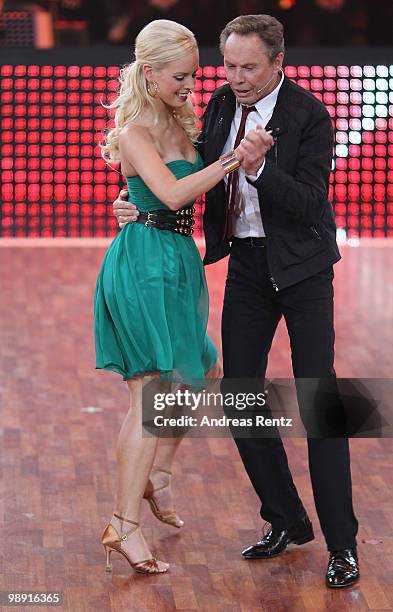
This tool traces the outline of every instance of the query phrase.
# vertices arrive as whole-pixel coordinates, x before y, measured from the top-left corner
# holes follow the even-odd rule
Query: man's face
[[[251,105],[264,97],[274,89],[278,83],[278,74],[282,70],[283,53],[279,54],[272,63],[269,57],[266,48],[257,34],[243,35],[232,33],[226,41],[224,51],[224,65],[228,82],[240,104]]]

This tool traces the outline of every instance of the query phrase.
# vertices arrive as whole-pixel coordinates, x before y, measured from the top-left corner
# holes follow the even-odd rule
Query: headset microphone
[[[272,77],[263,88],[256,90],[256,93],[257,95],[266,89],[270,84],[276,76],[274,73]]]

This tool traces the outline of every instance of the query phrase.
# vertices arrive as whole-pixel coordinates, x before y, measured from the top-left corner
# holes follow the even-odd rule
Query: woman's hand
[[[208,383],[207,389],[209,390],[209,393],[220,394],[221,392],[221,382],[223,375],[222,367],[218,358],[217,360],[209,370],[205,372],[205,378]]]
[[[218,379],[222,378],[223,374],[222,367],[220,362],[218,358],[217,360],[209,370],[205,372],[205,378],[208,379]]]

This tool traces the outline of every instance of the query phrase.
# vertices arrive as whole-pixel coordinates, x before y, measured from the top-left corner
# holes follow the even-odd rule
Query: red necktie
[[[224,234],[228,239],[232,238],[235,212],[235,205],[239,180],[239,172],[236,168],[228,177],[226,197],[226,220],[225,225]],[[240,125],[238,130],[233,148],[235,149],[240,143],[245,134],[245,127],[247,118],[249,113],[257,110],[255,106],[250,107],[242,105],[242,115]]]

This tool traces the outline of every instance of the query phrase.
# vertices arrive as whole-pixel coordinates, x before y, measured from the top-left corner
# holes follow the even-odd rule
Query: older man
[[[296,379],[334,380],[333,266],[340,258],[336,243],[333,211],[327,197],[333,144],[331,121],[325,107],[310,94],[287,79],[282,72],[284,53],[283,27],[275,18],[267,15],[240,16],[229,23],[222,32],[220,42],[228,83],[215,91],[205,111],[200,149],[206,165],[231,150],[249,129],[259,126],[262,141],[270,130],[275,138],[275,146],[258,162],[259,170],[251,177],[241,170],[227,184],[223,181],[207,194],[204,221],[206,244],[205,264],[213,263],[230,253],[222,319],[224,379],[264,379],[268,355],[278,323],[284,317],[290,338],[293,370]],[[353,584],[359,576],[356,548],[357,521],[353,511],[348,439],[344,437],[308,437],[310,475],[317,512],[330,555],[325,583],[330,587],[337,588]],[[243,551],[244,559],[268,559],[281,553],[292,543],[300,545],[314,539],[312,527],[291,476],[284,447],[280,438],[239,438],[235,440],[245,467],[261,503],[261,517],[271,525],[270,531],[258,542]],[[119,199],[113,204],[120,223],[134,219],[131,207]],[[247,144],[252,157],[254,143]]]

